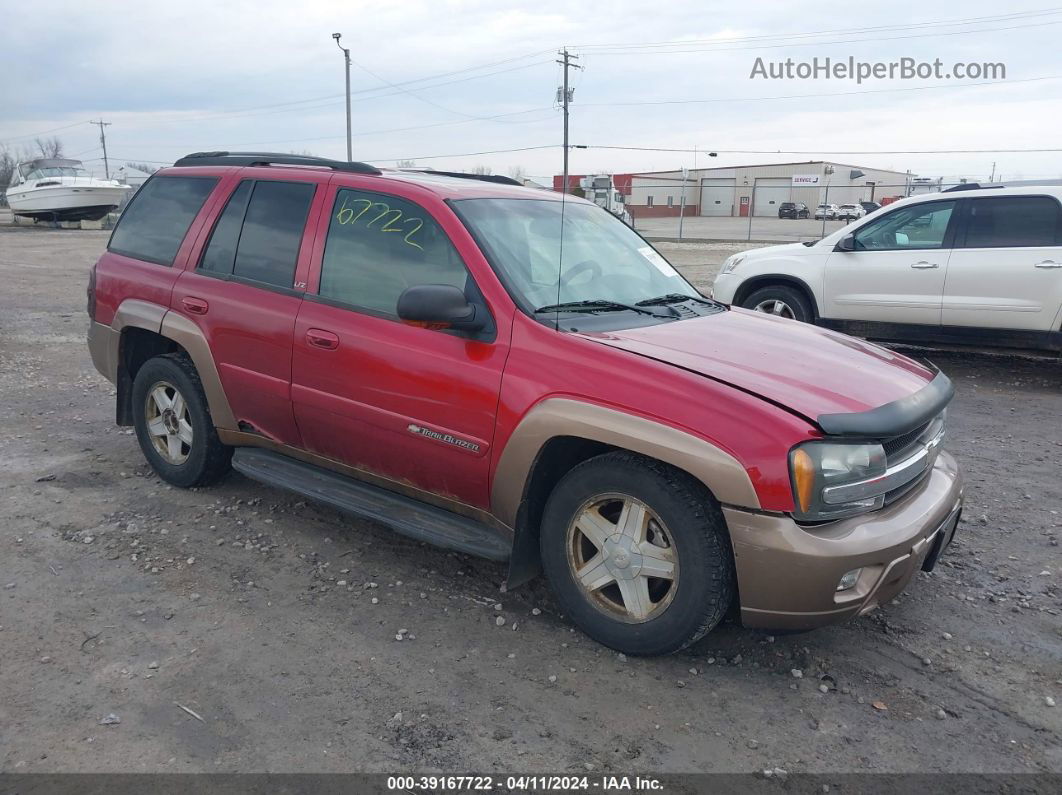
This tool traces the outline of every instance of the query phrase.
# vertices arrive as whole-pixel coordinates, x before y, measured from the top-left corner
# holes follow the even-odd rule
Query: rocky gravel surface
[[[113,389],[93,369],[85,347],[84,288],[88,269],[107,241],[102,233],[0,229],[0,457],[0,771],[712,772],[1062,772],[1062,477],[1062,363],[941,353],[932,357],[958,384],[947,443],[967,473],[967,505],[956,541],[934,574],[920,574],[902,598],[855,622],[802,635],[772,636],[725,624],[693,648],[667,659],[625,658],[586,639],[559,614],[542,580],[511,593],[502,593],[503,566],[424,546],[234,474],[216,488],[182,491],[163,484],[145,464],[131,431],[113,425]],[[676,256],[702,280],[726,256],[706,247]]]

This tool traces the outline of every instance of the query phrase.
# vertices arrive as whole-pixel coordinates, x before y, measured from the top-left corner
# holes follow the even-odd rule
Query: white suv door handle
[[[940,266],[936,263],[931,263],[927,261],[918,261],[920,262],[913,263],[910,267],[914,269],[934,269]]]
[[[1062,268],[1062,263],[1057,262],[1050,260],[1045,260],[1041,262],[1036,263],[1034,267],[1038,268],[1047,269],[1051,269]]]

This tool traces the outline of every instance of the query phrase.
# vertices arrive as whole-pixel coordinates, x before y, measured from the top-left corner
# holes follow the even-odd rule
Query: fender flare
[[[704,484],[720,503],[756,510],[760,508],[760,502],[746,469],[733,455],[703,438],[657,421],[601,405],[560,397],[546,399],[533,407],[523,418],[507,442],[496,467],[491,492],[491,512],[499,520],[515,530],[508,585],[513,587],[532,578],[538,571],[538,530],[526,520],[527,495],[539,453],[550,440],[560,437],[572,437],[600,443],[654,458],[686,472]]]
[[[90,346],[93,352],[93,359],[102,374],[121,388],[119,369],[121,358],[121,335],[127,328],[140,328],[170,340],[182,348],[191,359],[198,373],[207,401],[210,413],[216,427],[223,430],[238,430],[238,424],[225,393],[209,344],[202,330],[192,321],[180,314],[160,305],[136,299],[127,299],[120,304],[109,327],[94,323],[90,334]]]

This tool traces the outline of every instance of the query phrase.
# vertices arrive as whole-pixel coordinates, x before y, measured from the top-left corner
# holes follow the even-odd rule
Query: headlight
[[[882,507],[888,486],[884,478],[887,469],[885,452],[880,444],[830,442],[813,441],[797,446],[790,452],[790,467],[795,505],[794,518],[805,521],[827,521],[867,512]]]
[[[732,255],[725,260],[721,269],[720,273],[725,274],[733,272],[738,265],[744,260],[745,256],[740,254],[738,255]]]

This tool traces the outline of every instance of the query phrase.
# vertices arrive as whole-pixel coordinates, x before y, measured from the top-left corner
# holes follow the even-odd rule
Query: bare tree
[[[63,142],[57,137],[53,137],[47,138],[36,138],[35,143],[40,153],[39,157],[48,158],[63,158]]]
[[[482,165],[477,165],[472,169],[471,173],[478,175],[490,175],[492,172],[490,168],[486,166]]]
[[[418,167],[414,160],[400,160],[396,162],[396,168],[403,169],[410,169]]]
[[[4,145],[0,145],[0,206],[7,206],[5,194],[15,168],[17,164],[16,156]]]
[[[521,166],[515,166],[510,168],[508,173],[511,178],[522,183],[527,177],[527,172],[525,168]]]

